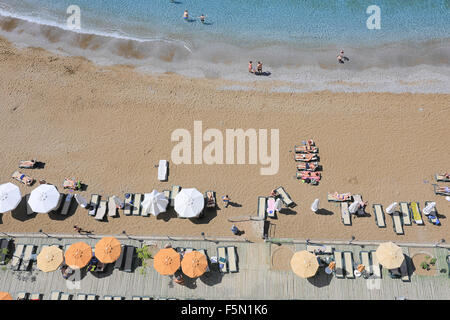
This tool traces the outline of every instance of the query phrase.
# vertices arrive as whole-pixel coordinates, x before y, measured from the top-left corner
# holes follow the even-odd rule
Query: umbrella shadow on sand
[[[11,216],[15,219],[23,222],[33,218],[36,216],[36,213],[34,213],[30,215],[27,214],[27,208],[26,197],[24,196],[17,207],[13,210],[11,212]]]
[[[223,276],[219,271],[218,269],[213,271],[213,266],[211,266],[211,271],[205,273],[201,276],[199,278],[203,283],[209,286],[213,286],[218,284],[221,283],[222,278]]]
[[[174,209],[172,208],[167,207],[167,211],[165,212],[163,212],[157,215],[156,219],[158,220],[162,220],[166,222],[173,218],[178,218],[178,216]]]
[[[190,219],[192,223],[197,224],[206,224],[208,223],[217,216],[217,210],[216,208],[212,209],[212,208],[210,209],[205,209],[205,211],[202,217]]]
[[[324,270],[324,268],[319,268],[315,276],[311,277],[307,279],[308,281],[309,282],[316,287],[321,288],[329,285],[333,276],[332,274],[327,274]]]

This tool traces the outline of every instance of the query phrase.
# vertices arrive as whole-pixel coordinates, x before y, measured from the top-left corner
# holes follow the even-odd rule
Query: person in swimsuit
[[[337,57],[338,62],[343,64],[346,62],[344,61],[349,61],[349,60],[345,55],[344,57],[344,52],[345,51],[341,50],[339,55]]]
[[[186,20],[186,22],[189,18],[188,10],[185,10],[183,16],[184,20]]]
[[[249,61],[249,64],[248,69],[250,73],[254,73],[252,62],[253,61]]]
[[[259,74],[263,73],[262,72],[262,64],[259,60],[257,66],[258,75]]]
[[[205,23],[205,18],[207,17],[203,14],[199,17],[198,17],[203,24]]]

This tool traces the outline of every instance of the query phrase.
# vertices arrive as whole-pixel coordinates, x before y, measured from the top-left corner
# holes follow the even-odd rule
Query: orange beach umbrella
[[[208,262],[206,257],[203,253],[196,251],[192,251],[185,254],[181,263],[183,273],[189,277],[194,278],[201,276],[206,271],[208,266]]]
[[[160,250],[154,257],[154,267],[156,271],[162,275],[173,275],[180,267],[181,258],[180,260],[180,254],[176,252],[173,248],[166,248]]]
[[[304,250],[295,253],[292,257],[290,262],[293,272],[302,278],[307,278],[311,277],[315,275],[317,271],[319,266],[317,258],[313,253]]]
[[[63,257],[63,253],[61,249],[54,245],[52,246],[44,247],[41,251],[37,257],[37,267],[41,270],[45,272],[49,272],[57,270],[62,263],[64,258]]]
[[[7,292],[0,292],[0,300],[13,300],[12,296]]]
[[[92,257],[92,250],[90,246],[84,242],[78,242],[73,244],[66,250],[65,255],[65,262],[70,268],[74,269],[78,269],[83,267],[88,264]]]
[[[117,260],[121,253],[121,244],[116,238],[112,237],[103,237],[95,246],[95,256],[103,263],[111,263]]]

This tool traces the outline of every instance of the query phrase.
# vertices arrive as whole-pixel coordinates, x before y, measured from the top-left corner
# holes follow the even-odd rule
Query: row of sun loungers
[[[277,200],[273,197],[267,197],[259,196],[258,198],[257,215],[259,219],[264,220],[266,219],[266,213],[267,217],[274,218],[276,217],[274,208],[275,200]],[[294,207],[295,204],[289,195],[281,185],[275,190],[286,207]]]
[[[349,251],[334,251],[334,260],[336,264],[336,270],[335,274],[336,278],[342,279],[344,278],[353,279],[355,278],[354,271],[354,266],[353,253]],[[370,251],[370,255],[368,251],[360,251],[360,258],[361,264],[365,265],[365,270],[376,278],[382,278],[381,266],[378,262],[375,255],[375,251]]]
[[[15,248],[11,262],[11,266],[12,270],[19,271],[27,271],[31,268],[33,263],[35,259],[34,257],[37,249],[37,245],[28,245],[18,244]]]
[[[114,264],[114,269],[117,269],[126,272],[132,272],[133,262],[135,254],[135,247],[130,245],[122,245],[122,248],[121,253],[119,257]]]

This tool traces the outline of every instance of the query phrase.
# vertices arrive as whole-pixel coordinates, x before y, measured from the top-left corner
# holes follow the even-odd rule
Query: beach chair
[[[74,195],[70,193],[66,195],[64,200],[61,212],[61,215],[67,215],[71,206]]]
[[[19,292],[17,296],[17,300],[28,300],[29,294],[30,293],[24,292]]]
[[[412,215],[413,221],[415,224],[420,225],[424,225],[424,222],[423,222],[419,206],[420,205],[416,202],[410,202],[410,207]]]
[[[450,187],[446,186],[447,187],[441,187],[435,184],[433,186],[435,194],[439,195],[450,196]]]
[[[168,168],[168,161],[166,160],[159,160],[158,171],[158,180],[162,181],[166,181],[167,180]]]
[[[94,216],[96,215],[97,208],[99,204],[100,200],[100,196],[97,194],[93,194],[91,195],[90,206],[89,215]]]
[[[392,213],[393,226],[394,230],[397,235],[403,235],[404,233],[404,231],[401,217],[401,213],[397,211],[396,211]]]
[[[281,186],[274,190],[280,195],[280,196],[283,202],[286,206],[287,207],[293,207],[295,204],[292,200],[288,193],[285,190],[282,186]]]
[[[334,251],[334,260],[336,264],[335,267],[335,274],[336,278],[344,278],[344,271],[342,253],[341,251]]]
[[[114,265],[114,269],[117,269],[122,270],[124,262],[124,258],[127,247],[127,246],[122,245],[121,252],[119,257],[116,261]]]
[[[266,212],[267,210],[267,216],[271,218],[275,218],[275,198],[271,196],[267,198],[267,207]]]
[[[134,199],[133,201],[134,205],[132,209],[132,215],[133,215],[137,216],[141,214],[141,203],[143,199],[143,195],[139,193],[135,194],[134,195]]]
[[[95,219],[101,221],[104,219],[107,209],[107,201],[105,200],[101,200],[95,216]]]
[[[163,190],[163,193],[167,200],[169,200],[170,203],[171,195],[171,191],[169,190]]]
[[[6,239],[1,239],[0,244],[0,264],[3,265],[4,265],[6,261],[6,257],[8,256],[8,252],[9,248],[10,240]],[[6,250],[5,252],[3,251]]]
[[[228,271],[228,264],[225,247],[218,247],[217,250],[217,254],[219,266],[219,271],[222,273],[227,273]]]
[[[349,211],[349,207],[348,202],[342,202],[340,203],[341,215],[341,219],[344,225],[348,225],[350,226],[352,225],[350,212]]]
[[[400,202],[399,205],[400,205],[400,209],[402,216],[403,224],[407,226],[413,225],[412,224],[411,217],[409,208],[407,202]]]
[[[345,251],[343,255],[344,255],[345,273],[345,277],[351,279],[355,279],[354,270],[353,256],[352,252],[348,251]]]
[[[50,300],[60,300],[61,292],[57,291],[52,291],[52,292],[50,296]]]
[[[450,177],[447,177],[443,174],[436,174],[435,177],[438,182],[450,182]]]
[[[41,300],[42,296],[42,294],[40,293],[32,293],[29,298],[29,300]]]
[[[93,294],[88,294],[87,297],[86,301],[87,300],[97,300],[97,295]]]
[[[360,251],[359,256],[360,254],[360,260],[362,265],[364,265],[365,269],[368,274],[371,274],[372,272],[372,270],[370,260],[369,252],[367,251]]]
[[[103,299],[104,300],[114,300],[111,298],[113,297],[109,295],[105,295]]]
[[[260,219],[265,220],[266,216],[266,197],[259,196],[258,199],[258,208],[257,210],[258,216]]]
[[[438,218],[438,214],[436,208],[437,207],[434,207],[430,214],[427,216],[429,221],[430,222],[435,225],[440,225],[440,222]],[[430,202],[432,201],[426,201],[425,204],[425,208]]]
[[[229,272],[233,273],[238,272],[237,260],[236,251],[236,247],[232,246],[227,246],[226,249]]]
[[[30,194],[27,194],[25,197],[26,207],[27,207],[26,209],[27,215],[32,215],[36,213],[32,210],[32,209],[28,202],[30,197]]]
[[[77,296],[77,300],[86,300],[87,296],[86,294],[82,293],[78,293]]]
[[[11,263],[11,266],[12,270],[19,270],[20,265],[24,251],[25,247],[25,245],[21,244],[19,244],[15,246],[15,251],[14,251]]]
[[[117,213],[117,206],[113,196],[110,196],[108,199],[108,217],[116,217]]]
[[[344,193],[340,194],[336,193],[327,193],[327,200],[330,202],[337,202],[350,201],[351,199],[351,193]]]
[[[18,167],[22,169],[31,169],[35,168],[36,164],[37,163],[35,159],[31,159],[33,160],[21,160],[19,161],[19,165]]]
[[[72,296],[71,294],[66,293],[62,293],[60,299],[61,300],[71,300]]]
[[[180,186],[172,186],[171,196],[170,201],[170,206],[174,207],[174,200],[177,194],[180,192],[181,188]]]
[[[23,183],[24,184],[28,186],[30,186],[33,184],[34,180],[34,179],[26,175],[19,172],[20,171],[16,171],[12,173],[12,178]]]
[[[372,264],[372,269],[373,275],[377,278],[382,278],[382,273],[381,266],[379,263],[375,253],[377,251],[370,251],[371,258]]]
[[[331,246],[327,245],[307,245],[307,246],[306,250],[313,253],[318,254],[331,254],[333,253],[333,249]]]
[[[133,263],[135,250],[135,248],[136,247],[128,245],[127,248],[125,256],[125,258],[123,270],[125,272],[132,272]]]
[[[121,296],[115,296],[111,299],[114,300],[123,300],[123,297]]]
[[[385,217],[382,206],[379,204],[374,204],[373,206],[375,219],[376,223],[379,228],[386,228]]]
[[[127,215],[127,216],[132,214],[132,210],[133,206],[132,203],[133,198],[133,194],[128,194],[128,199],[125,194],[124,207],[124,214]]]
[[[318,159],[317,155],[313,153],[295,153],[294,157],[295,161],[309,162],[310,161],[317,161]]]
[[[216,206],[216,196],[215,191],[212,191],[210,190],[205,192],[206,206],[208,208],[215,208]]]
[[[22,262],[19,268],[20,271],[27,271],[31,265],[30,262],[32,262],[31,258],[34,253],[36,252],[37,246],[33,245],[26,245],[24,251],[23,255]]]

